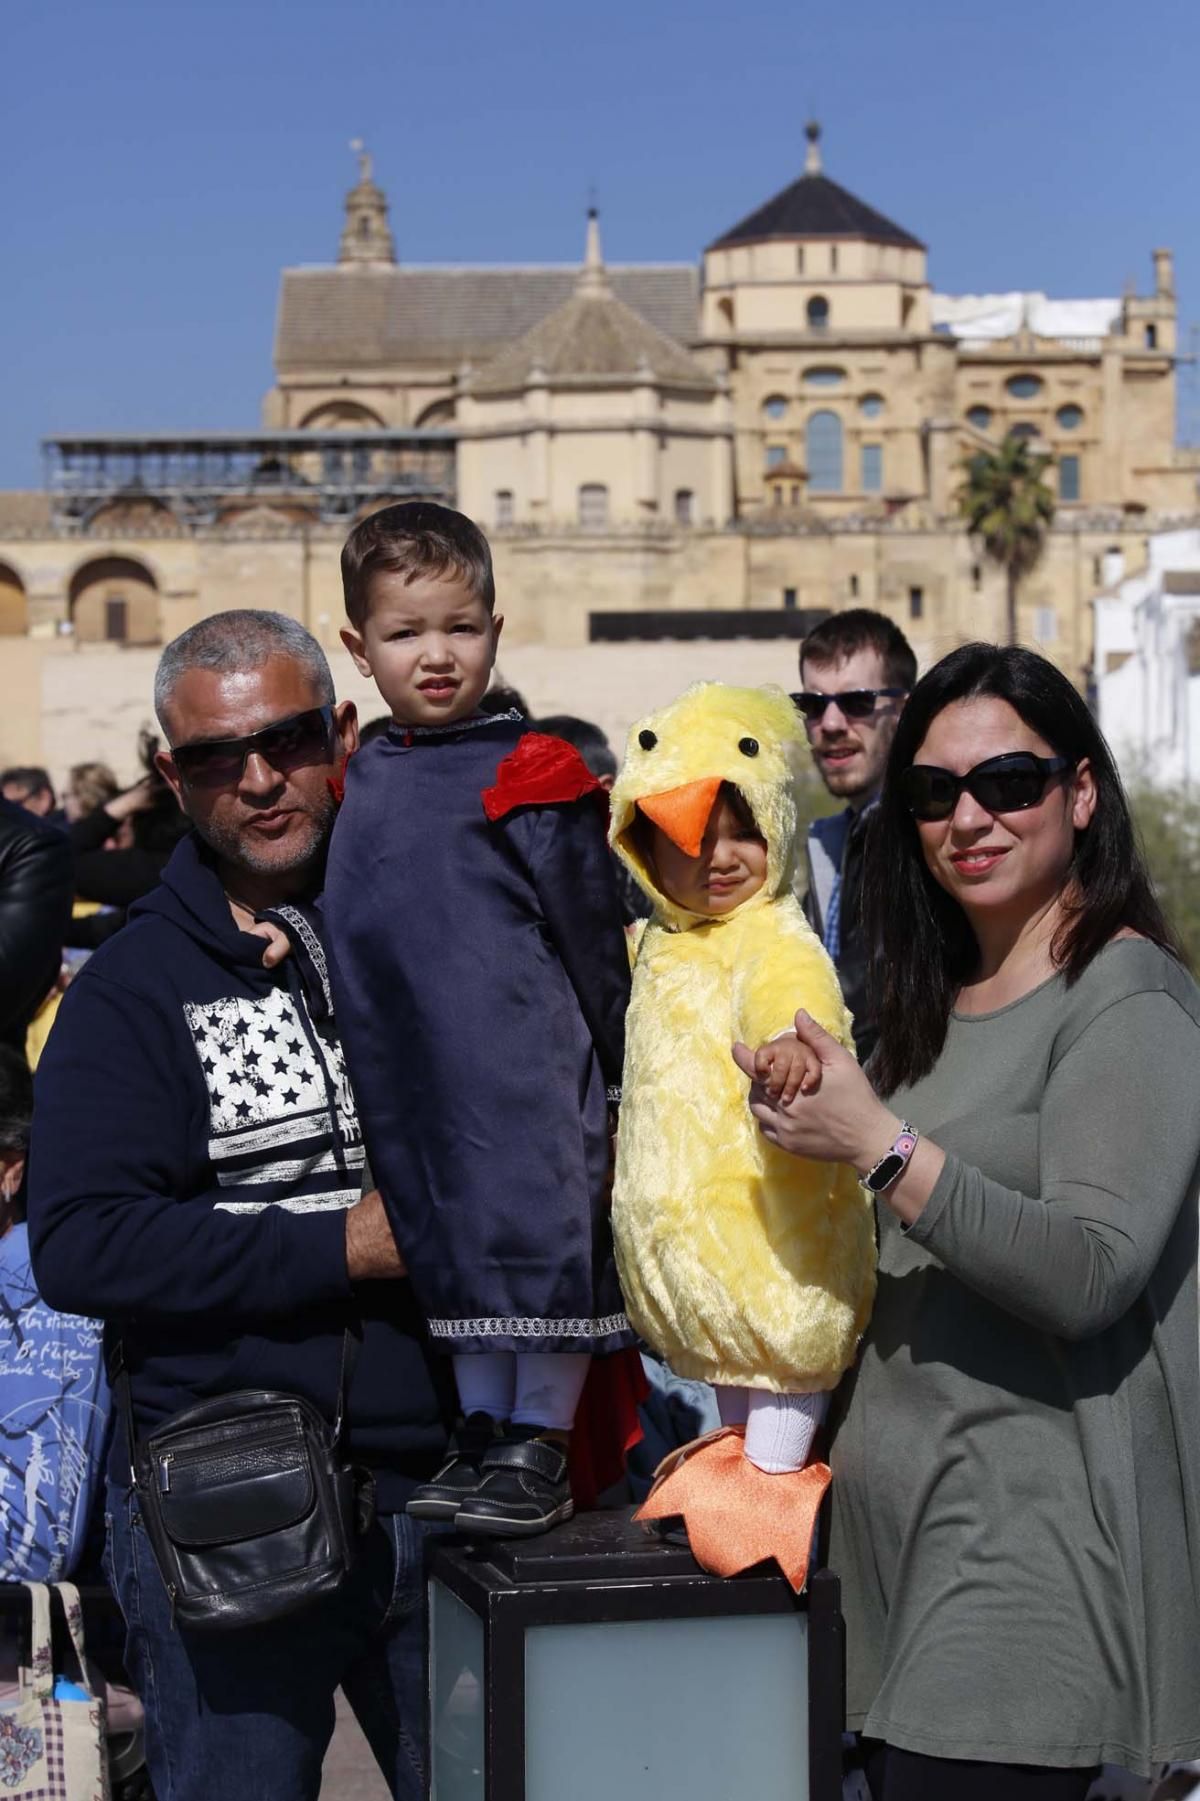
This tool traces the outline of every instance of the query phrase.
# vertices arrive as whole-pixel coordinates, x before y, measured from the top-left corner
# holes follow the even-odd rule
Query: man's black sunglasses
[[[897,698],[909,692],[901,687],[892,686],[874,689],[857,689],[829,694],[813,691],[793,693],[789,696],[808,724],[815,723],[822,719],[829,706],[834,703],[847,718],[864,718],[873,714],[879,698]]]
[[[327,704],[285,718],[244,737],[194,742],[171,748],[170,754],[182,779],[191,786],[223,786],[240,782],[248,756],[256,753],[278,774],[326,759],[330,753],[333,733],[333,705]]]
[[[967,790],[989,813],[1000,814],[1027,809],[1039,804],[1052,777],[1072,767],[1070,760],[1062,756],[1042,757],[1026,752],[1004,754],[983,761],[962,776],[935,766],[911,764],[897,779],[902,802],[915,819],[925,822],[945,821],[953,815],[962,791]]]

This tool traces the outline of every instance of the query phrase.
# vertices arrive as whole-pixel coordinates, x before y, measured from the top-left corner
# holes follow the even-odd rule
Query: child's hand
[[[761,1045],[754,1055],[754,1078],[763,1085],[772,1100],[786,1106],[800,1093],[806,1095],[816,1093],[821,1084],[821,1064],[814,1051],[791,1033]]]
[[[247,934],[263,939],[266,945],[262,960],[264,968],[269,970],[278,967],[290,953],[291,946],[286,934],[282,929],[266,921],[257,921],[243,928]]]

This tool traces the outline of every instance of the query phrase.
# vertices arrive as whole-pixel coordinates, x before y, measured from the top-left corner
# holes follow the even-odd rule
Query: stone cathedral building
[[[1196,517],[1200,455],[1175,447],[1177,313],[1171,252],[1153,251],[1149,293],[1059,301],[1029,291],[950,297],[931,288],[925,243],[825,174],[819,128],[810,124],[804,173],[710,242],[698,264],[606,265],[597,216],[589,215],[582,263],[522,267],[413,265],[398,251],[386,197],[365,154],[347,202],[336,263],[284,270],[262,430],[205,437],[109,435],[47,441],[44,492],[0,495],[0,700],[25,737],[0,753],[60,755],[139,709],[154,648],[199,616],[230,605],[271,605],[301,616],[334,651],[340,619],[337,550],[352,520],[393,499],[423,493],[451,501],[480,521],[493,539],[506,624],[504,668],[542,709],[589,712],[612,730],[698,672],[789,679],[795,639],[815,613],[865,603],[896,617],[927,661],[970,636],[999,634],[1004,585],[960,529],[954,501],[966,457],[1015,433],[1052,453],[1058,510],[1045,559],[1024,590],[1021,631],[1080,682],[1091,669],[1093,597],[1145,561],[1148,533]],[[88,708],[97,679],[129,699]]]

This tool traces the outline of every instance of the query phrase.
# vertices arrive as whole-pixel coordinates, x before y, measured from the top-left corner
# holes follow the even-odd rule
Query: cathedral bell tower
[[[396,262],[394,243],[388,222],[388,208],[386,196],[373,180],[372,159],[361,140],[355,139],[350,146],[358,155],[359,181],[346,195],[346,217],[339,248],[339,263],[344,265],[391,266]]]

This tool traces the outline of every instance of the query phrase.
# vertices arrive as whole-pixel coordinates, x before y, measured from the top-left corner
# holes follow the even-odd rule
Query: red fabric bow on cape
[[[608,800],[601,783],[588,769],[578,751],[565,741],[546,734],[530,732],[522,737],[515,748],[498,766],[496,784],[482,792],[485,815],[494,822],[521,806],[572,803],[594,793]]]

